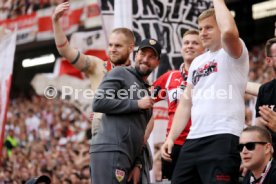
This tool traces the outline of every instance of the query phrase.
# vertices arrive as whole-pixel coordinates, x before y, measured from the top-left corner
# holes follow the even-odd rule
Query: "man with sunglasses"
[[[242,160],[243,166],[249,170],[244,179],[242,184],[272,184],[276,183],[276,162],[272,159],[273,151],[272,142],[272,138],[268,130],[264,128],[256,126],[251,126],[244,129],[240,137],[238,148]]]
[[[256,104],[256,110],[257,124],[259,125],[266,126],[271,132],[273,141],[271,141],[275,144],[276,142],[276,75],[275,75],[273,80],[264,84],[260,87]],[[273,67],[275,74],[276,72],[276,38],[273,38],[268,40],[265,47],[266,61],[268,65],[268,66]],[[276,144],[272,146],[276,149]],[[274,159],[276,155],[274,152]]]

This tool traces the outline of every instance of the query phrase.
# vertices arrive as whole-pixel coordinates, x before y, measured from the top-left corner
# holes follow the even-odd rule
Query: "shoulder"
[[[125,66],[117,66],[115,67],[107,73],[110,75],[114,75],[118,76],[125,75],[127,72],[127,70]]]
[[[276,79],[272,79],[274,80],[268,82],[261,85],[260,90],[261,91],[265,91],[270,90],[276,88],[276,84],[275,86],[276,82]]]
[[[156,86],[156,85],[160,85],[160,83],[166,83],[166,82],[170,77],[171,76],[180,71],[175,70],[172,70],[170,71],[169,71],[165,73],[156,79],[156,80],[153,85]]]
[[[206,52],[200,55],[195,58],[194,59],[191,64],[190,68],[196,66],[202,61],[204,61],[204,58],[207,58],[208,56],[209,51]]]
[[[270,171],[269,172],[268,183],[270,184],[271,183],[275,183],[276,181],[276,163],[274,160],[272,163],[272,167]]]
[[[239,40],[241,45],[242,51],[239,57],[237,58],[233,58],[226,50],[222,48],[220,51],[221,52],[225,55],[234,60],[248,60],[249,55],[248,54],[248,50],[244,42],[240,37]]]
[[[177,73],[179,73],[179,71],[175,70],[171,70],[167,72],[160,76],[159,78],[167,78],[171,75],[173,75]]]
[[[276,160],[273,159],[271,165],[272,171],[273,169],[276,173]],[[272,132],[272,131],[271,130],[271,132]]]

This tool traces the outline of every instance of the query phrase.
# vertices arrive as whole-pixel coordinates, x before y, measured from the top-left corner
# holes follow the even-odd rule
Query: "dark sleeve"
[[[157,102],[165,99],[166,95],[166,85],[168,78],[170,74],[170,71],[166,73],[161,76],[157,79],[156,80],[153,85],[154,87],[154,88],[158,86],[162,89],[161,90],[160,94],[158,94],[157,99],[156,97],[155,102]]]
[[[275,183],[276,184],[276,170],[274,169],[271,174],[270,177],[270,179],[268,183],[270,184],[274,184]]]
[[[257,119],[259,117],[260,117],[259,111],[259,107],[265,104],[262,104],[263,92],[264,86],[262,85],[259,90],[258,94],[255,108],[256,114]]]
[[[98,112],[110,114],[121,114],[140,111],[139,110],[138,105],[138,101],[133,99],[125,98],[120,98],[122,99],[117,98],[117,94],[120,89],[122,89],[124,82],[127,78],[128,77],[126,76],[131,74],[125,69],[121,67],[117,67],[112,70],[112,71],[108,73],[100,85],[94,97],[93,104],[93,110],[94,112]]]

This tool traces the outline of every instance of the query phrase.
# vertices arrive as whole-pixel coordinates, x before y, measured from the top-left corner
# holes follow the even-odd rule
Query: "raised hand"
[[[264,105],[264,106],[259,107],[259,112],[261,116],[260,120],[262,124],[266,126],[273,131],[276,132],[276,112],[275,112],[270,108],[269,107]]]
[[[65,2],[60,4],[55,8],[55,10],[52,16],[52,20],[56,22],[57,21],[63,16],[65,12],[69,10],[70,4],[69,2]]]

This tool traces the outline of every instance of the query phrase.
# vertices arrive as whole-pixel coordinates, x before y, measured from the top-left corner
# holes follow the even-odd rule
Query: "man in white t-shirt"
[[[243,129],[245,116],[244,109],[244,96],[249,68],[249,58],[247,49],[240,37],[233,17],[225,4],[224,0],[213,0],[214,8],[205,11],[198,17],[200,37],[204,46],[208,51],[194,59],[189,69],[188,84],[177,108],[174,118],[172,128],[165,143],[162,147],[162,157],[169,160],[174,141],[185,127],[189,119],[192,118],[192,125],[186,141],[181,150],[172,179],[172,184],[185,183],[185,184],[206,183],[224,183],[231,184],[238,183],[240,161],[240,157],[237,148],[239,137]]]

